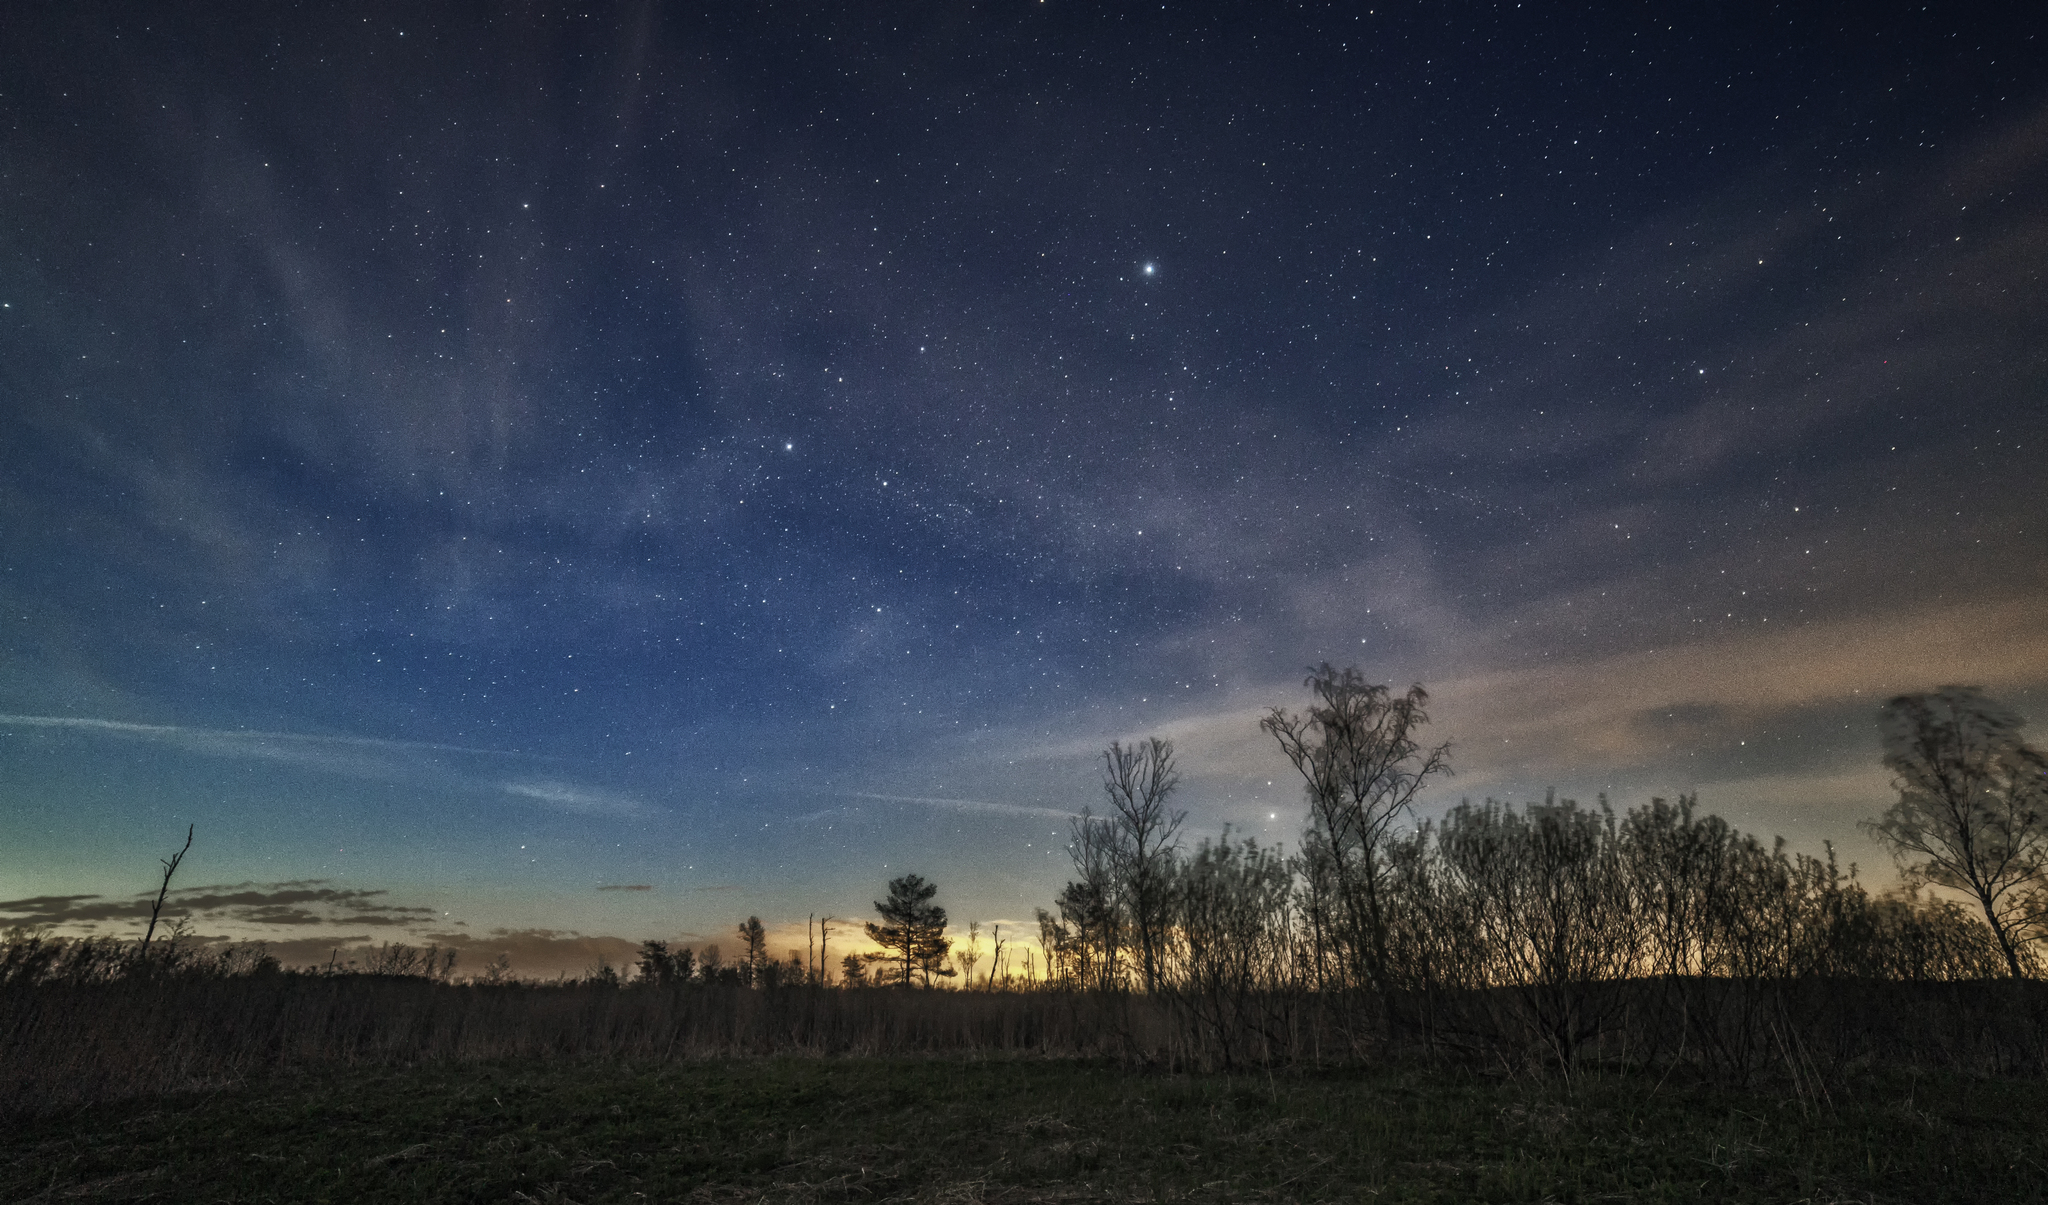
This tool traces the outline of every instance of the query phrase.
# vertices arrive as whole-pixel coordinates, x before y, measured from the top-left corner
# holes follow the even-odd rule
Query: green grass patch
[[[2048,1084],[1939,1077],[1873,1079],[1821,1103],[1776,1093],[1677,1086],[1636,1079],[1588,1079],[1574,1087],[1494,1081],[1467,1073],[1400,1071],[1241,1076],[1141,1074],[1088,1063],[1020,1059],[987,1061],[769,1059],[640,1067],[563,1063],[327,1071],[14,1123],[0,1136],[0,1199],[372,1202],[905,1201],[952,1202],[1338,1200],[1411,1201],[2036,1201],[2048,1198]]]

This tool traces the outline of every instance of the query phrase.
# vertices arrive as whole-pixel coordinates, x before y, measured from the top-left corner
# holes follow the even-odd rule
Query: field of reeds
[[[0,945],[0,1107],[10,1114],[45,1113],[320,1069],[616,1062],[644,1066],[763,1056],[1031,1058],[1102,1061],[1131,1069],[1177,1073],[1432,1067],[1571,1081],[1589,1074],[1629,1074],[1740,1086],[1768,1082],[1815,1101],[1873,1071],[2038,1078],[2048,1067],[2048,984],[2012,980],[1890,981],[1815,976],[1782,978],[1652,977],[1585,984],[1530,984],[1374,996],[1268,987],[1205,998],[1185,990],[1134,992],[1049,986],[973,990],[743,982],[734,977],[664,982],[607,975],[556,983],[457,981],[429,958],[393,958],[413,974],[287,970],[250,948],[191,950],[160,942],[147,956],[113,942],[17,936]],[[1558,1015],[1597,1020],[1560,1064],[1542,1019]]]

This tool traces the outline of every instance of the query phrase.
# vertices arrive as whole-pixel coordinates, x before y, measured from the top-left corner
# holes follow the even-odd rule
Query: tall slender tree
[[[1041,937],[1052,942],[1047,948],[1049,975],[1083,989],[1103,991],[1119,987],[1123,979],[1125,921],[1121,881],[1115,855],[1117,836],[1114,823],[1085,809],[1071,821],[1069,852],[1077,878],[1068,882],[1057,897],[1058,919],[1041,914]]]
[[[1425,749],[1416,738],[1427,721],[1427,692],[1418,684],[1396,697],[1389,686],[1368,683],[1356,669],[1322,664],[1312,669],[1305,683],[1316,697],[1305,715],[1274,708],[1260,723],[1303,777],[1311,815],[1304,842],[1316,943],[1334,956],[1339,983],[1388,991],[1389,865],[1387,853],[1391,829],[1429,780],[1448,771],[1449,743]]]
[[[1896,696],[1885,705],[1880,722],[1886,765],[1899,798],[1865,829],[1891,849],[1910,885],[1932,885],[1963,893],[1975,902],[1995,936],[2012,978],[2024,977],[2031,943],[2042,935],[2048,883],[2048,759],[2021,740],[2022,718],[1975,687],[1949,686],[1934,692]]]
[[[1110,857],[1117,881],[1116,895],[1126,921],[1141,983],[1147,993],[1157,992],[1160,986],[1176,843],[1187,813],[1169,808],[1169,799],[1180,784],[1172,742],[1153,736],[1128,748],[1114,741],[1103,756],[1103,787],[1110,804]]]
[[[737,933],[745,949],[744,962],[739,972],[743,982],[750,986],[764,981],[768,958],[765,945],[765,929],[758,916],[751,916],[737,927]]]

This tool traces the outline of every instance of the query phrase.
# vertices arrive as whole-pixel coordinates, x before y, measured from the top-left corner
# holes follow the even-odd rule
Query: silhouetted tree
[[[859,953],[849,953],[843,957],[841,964],[842,970],[841,985],[848,987],[861,987],[867,985],[867,963]]]
[[[1188,1020],[1226,1068],[1249,1056],[1243,1045],[1275,1030],[1268,1012],[1293,985],[1293,919],[1288,905],[1294,882],[1293,868],[1279,850],[1248,840],[1233,842],[1227,827],[1219,841],[1202,840],[1187,860],[1176,863],[1170,884],[1169,923],[1161,932],[1168,944],[1162,951],[1167,991],[1186,1011]],[[1271,1058],[1270,1047],[1257,1057]]]
[[[695,956],[687,946],[671,950],[667,942],[650,940],[642,943],[636,963],[640,982],[652,986],[667,987],[689,982],[694,972]]]
[[[2043,920],[2044,870],[2048,870],[2048,760],[2020,739],[2021,717],[1974,687],[1949,686],[1931,693],[1901,695],[1885,704],[1880,723],[1885,760],[1900,798],[1865,828],[1890,848],[1910,884],[1933,885],[1968,894],[1979,907],[1996,938],[2011,977],[2023,978],[2030,942],[2039,936]]]
[[[1624,872],[1616,818],[1603,797],[1599,812],[1551,799],[1516,810],[1489,800],[1482,808],[1463,803],[1445,817],[1438,843],[1439,855],[1472,902],[1467,911],[1488,954],[1482,979],[1512,986],[1515,1024],[1568,1073],[1581,1046],[1606,1031],[1616,997],[1596,987],[1633,973],[1641,940],[1635,894]]]
[[[980,959],[979,942],[980,926],[978,921],[970,922],[968,941],[966,948],[955,953],[954,958],[961,974],[968,986],[972,986],[974,969]]]
[[[952,944],[951,940],[940,936],[930,937],[917,948],[917,969],[925,986],[930,988],[933,977],[954,978],[959,974],[949,963]]]
[[[892,953],[883,955],[883,960],[899,963],[901,984],[909,987],[913,972],[921,973],[927,987],[933,975],[951,976],[952,971],[943,965],[952,944],[943,936],[948,916],[943,908],[931,902],[938,888],[917,875],[908,874],[889,881],[889,899],[873,902],[884,923],[866,922],[865,929],[869,938]]]
[[[744,961],[739,970],[740,977],[743,983],[753,985],[762,982],[769,961],[765,946],[765,929],[758,916],[751,916],[737,927],[737,933],[745,948]]]
[[[702,949],[699,956],[700,976],[705,983],[724,983],[737,984],[743,981],[742,968],[723,965],[721,948],[715,943],[707,943]]]
[[[160,891],[153,904],[149,925],[141,944],[141,951],[146,955],[158,923],[171,880],[191,846],[196,826],[188,824],[188,837],[182,848],[169,859],[161,859],[164,869]]]
[[[1108,856],[1117,881],[1116,893],[1135,951],[1141,985],[1150,994],[1159,989],[1177,835],[1187,813],[1170,809],[1167,802],[1179,784],[1172,743],[1154,736],[1128,749],[1115,741],[1103,755],[1103,786],[1111,806]]]
[[[1086,809],[1072,820],[1069,852],[1077,878],[1067,883],[1055,900],[1060,915],[1056,921],[1040,911],[1041,938],[1049,960],[1048,973],[1054,980],[1089,990],[1109,990],[1122,983],[1124,918],[1121,879],[1117,871],[1115,825]]]
[[[1327,663],[1314,668],[1305,683],[1317,699],[1302,716],[1275,707],[1260,723],[1303,777],[1311,818],[1302,843],[1307,879],[1305,894],[1315,951],[1338,965],[1318,968],[1319,978],[1348,986],[1367,986],[1383,994],[1393,986],[1388,981],[1388,940],[1390,920],[1388,839],[1393,825],[1431,778],[1448,772],[1448,743],[1425,750],[1415,736],[1427,721],[1427,692],[1418,684],[1396,698],[1388,686],[1369,684],[1354,668],[1339,670]]]

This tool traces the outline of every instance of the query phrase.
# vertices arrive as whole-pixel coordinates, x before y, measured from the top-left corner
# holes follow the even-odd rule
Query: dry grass
[[[791,988],[757,990],[724,984],[622,989],[601,984],[459,984],[422,978],[268,973],[254,976],[115,979],[98,983],[0,984],[0,1113],[19,1115],[208,1088],[308,1068],[601,1061],[644,1065],[772,1055],[1106,1058],[1126,1066],[1173,1070],[1218,1070],[1220,1042],[1171,999],[1067,993]],[[1261,1031],[1230,1036],[1238,1067],[1310,1067],[1415,1062],[1571,1078],[1599,1068],[1631,1068],[1742,1083],[1759,1077],[1783,1079],[1817,1107],[1845,1080],[1870,1067],[1954,1070],[1976,1074],[2039,1076],[2048,1062],[2048,984],[1883,984],[1820,982],[1782,986],[1767,996],[1738,996],[1731,984],[1694,983],[1682,1010],[1662,1000],[1670,985],[1618,985],[1604,990],[1639,994],[1603,1007],[1620,1022],[1562,1066],[1496,1023],[1488,994],[1433,1001],[1427,1027],[1360,1041],[1331,1001],[1311,996],[1274,996],[1253,1010]]]
[[[1568,1088],[1455,1073],[1187,1075],[1129,1071],[1097,1060],[780,1058],[641,1065],[559,1062],[329,1070],[28,1121],[0,1135],[0,1200],[595,1202],[1202,1202],[1328,1200],[1423,1201],[2040,1201],[2048,1180],[2048,1138],[2034,1121],[2048,1111],[2048,1085],[1945,1077],[1872,1079],[1820,1112],[1785,1094],[1592,1076]]]

